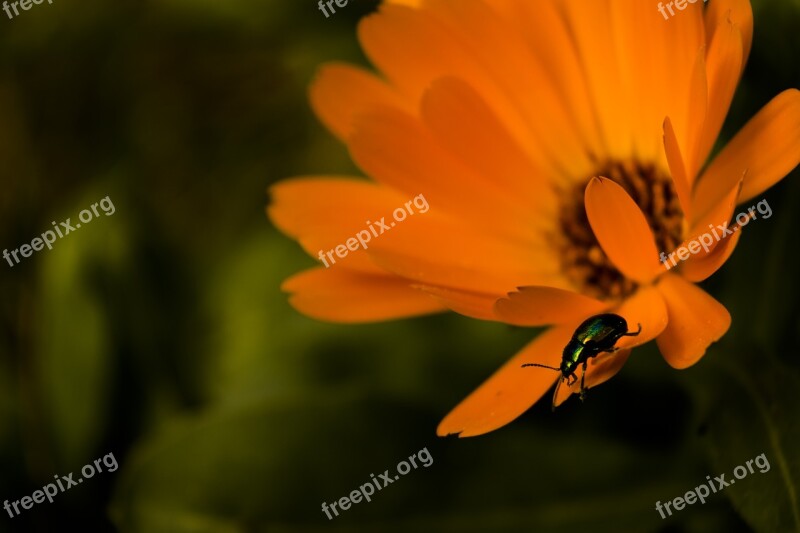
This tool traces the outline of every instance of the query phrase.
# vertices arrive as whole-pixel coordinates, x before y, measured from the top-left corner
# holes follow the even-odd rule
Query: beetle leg
[[[584,360],[582,367],[581,387],[580,390],[580,400],[583,402],[586,394],[585,382],[585,378],[587,362],[585,361]]]
[[[641,332],[642,328],[641,323],[638,323],[638,330],[635,332],[629,332],[622,335],[623,336],[638,336]]]

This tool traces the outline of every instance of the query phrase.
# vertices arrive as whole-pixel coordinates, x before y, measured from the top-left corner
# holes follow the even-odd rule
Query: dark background
[[[85,1],[53,0],[9,20],[0,11],[0,247],[14,249],[108,195],[117,208],[12,268],[0,263],[0,499],[18,500],[53,480],[111,452],[121,465],[11,519],[0,513],[0,531],[252,532],[259,531],[790,531],[800,527],[800,399],[798,315],[798,170],[765,194],[774,216],[749,225],[732,259],[704,287],[732,312],[732,329],[696,366],[682,372],[670,369],[652,344],[638,350],[615,379],[594,391],[585,405],[572,399],[553,415],[543,401],[516,422],[487,436],[464,440],[436,438],[435,426],[448,411],[537,332],[449,314],[377,325],[345,326],[318,323],[291,310],[278,286],[284,278],[315,263],[270,224],[264,213],[267,186],[289,175],[356,172],[345,151],[319,124],[309,110],[305,91],[318,64],[335,58],[362,63],[354,26],[377,2],[352,1],[327,20],[312,1],[244,0]],[[754,49],[721,138],[723,143],[779,91],[800,85],[800,1],[756,0]],[[330,522],[320,509],[424,447],[433,455],[433,466],[418,469]],[[663,521],[654,502],[670,500],[764,452],[772,466]]]

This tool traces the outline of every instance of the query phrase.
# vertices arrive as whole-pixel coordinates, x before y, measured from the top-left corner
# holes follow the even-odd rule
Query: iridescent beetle
[[[613,347],[619,339],[625,336],[638,336],[641,332],[641,324],[638,324],[638,330],[634,333],[629,332],[626,320],[621,316],[609,313],[592,316],[579,325],[563,351],[560,368],[531,363],[523,364],[522,367],[540,367],[558,371],[562,374],[556,386],[553,396],[552,411],[556,407],[555,403],[561,383],[566,380],[568,385],[574,384],[577,380],[576,373],[578,366],[582,364],[580,399],[583,401],[586,391],[584,384],[586,370],[588,359],[593,358],[602,352],[615,353],[619,348]]]

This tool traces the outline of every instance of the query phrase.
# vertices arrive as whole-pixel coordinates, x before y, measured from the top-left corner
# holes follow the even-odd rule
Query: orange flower
[[[462,402],[440,423],[438,434],[478,435],[508,424],[541,398],[558,378],[558,373],[521,368],[523,362],[558,366],[563,348],[577,325],[587,317],[607,309],[643,326],[641,335],[621,340],[617,354],[595,359],[586,374],[587,387],[597,386],[618,372],[634,346],[655,339],[666,361],[678,370],[694,364],[729,328],[731,317],[721,304],[693,284],[708,277],[728,259],[742,234],[741,230],[666,272],[658,256],[732,218],[736,205],[753,199],[791,171],[800,161],[800,92],[791,88],[772,99],[703,170],[733,97],[752,42],[752,11],[748,0],[718,0],[688,5],[682,15],[665,21],[653,3],[636,0],[417,0],[394,0],[360,23],[359,36],[364,49],[382,77],[342,63],[323,67],[310,91],[317,116],[348,146],[352,158],[373,181],[339,177],[309,177],[276,184],[268,212],[274,223],[316,257],[319,250],[333,249],[381,215],[387,215],[413,195],[425,194],[431,212],[408,219],[339,264],[300,273],[284,283],[295,308],[311,317],[338,322],[374,321],[451,310],[471,317],[526,326],[551,325]],[[557,404],[579,388],[561,387]]]

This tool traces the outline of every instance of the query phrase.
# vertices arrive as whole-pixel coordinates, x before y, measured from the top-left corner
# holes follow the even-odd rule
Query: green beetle
[[[523,364],[522,367],[540,367],[558,371],[562,373],[553,395],[552,411],[555,411],[555,403],[559,388],[562,382],[566,380],[568,385],[574,384],[577,379],[576,373],[578,366],[582,364],[580,399],[584,399],[586,391],[584,384],[586,370],[588,359],[593,358],[603,352],[613,353],[620,349],[613,347],[619,339],[625,336],[638,336],[641,332],[641,323],[636,332],[629,332],[626,320],[617,314],[607,313],[590,317],[580,324],[573,334],[563,351],[560,368],[531,363]]]

